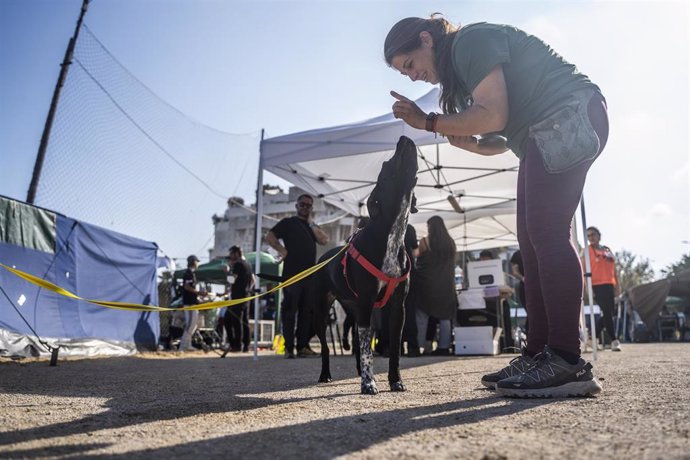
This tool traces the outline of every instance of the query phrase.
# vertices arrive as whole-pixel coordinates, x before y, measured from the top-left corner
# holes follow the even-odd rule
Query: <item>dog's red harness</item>
[[[409,277],[411,268],[411,262],[406,250],[405,253],[408,261],[406,273],[400,277],[390,277],[377,268],[362,255],[355,247],[351,241],[341,262],[343,269],[343,274],[349,289],[358,298],[357,292],[350,286],[347,274],[347,264],[348,256],[358,263],[373,276],[387,285],[384,295],[382,299],[374,303],[373,308],[381,308],[385,306],[398,284],[404,281]]]

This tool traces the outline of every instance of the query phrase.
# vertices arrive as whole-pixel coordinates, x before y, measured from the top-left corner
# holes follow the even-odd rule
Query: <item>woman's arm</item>
[[[489,73],[477,86],[472,93],[473,103],[469,108],[458,114],[441,114],[436,123],[437,131],[446,135],[463,136],[503,131],[508,120],[508,94],[503,72],[502,65],[498,64]]]
[[[419,241],[418,255],[421,255],[425,253],[429,250],[429,247],[428,242],[426,237],[424,237]]]
[[[485,133],[498,132],[504,129],[508,119],[508,93],[503,72],[502,65],[498,64],[489,73],[477,86],[472,93],[473,103],[468,109],[456,114],[442,114],[438,116],[435,126],[436,132],[441,133],[449,138],[467,137]],[[402,119],[411,126],[420,129],[425,129],[427,116],[414,102],[391,90],[391,95],[397,99],[393,106],[394,117]],[[500,152],[487,153],[484,147],[476,146],[476,138],[474,142],[476,147],[472,146],[472,140],[457,140],[458,144],[462,143],[469,150],[477,153],[490,154],[495,154]]]
[[[487,156],[497,155],[505,152],[509,150],[504,144],[498,145],[483,146],[478,143],[478,139],[474,136],[460,136],[446,135],[450,144],[456,147],[475,153]]]

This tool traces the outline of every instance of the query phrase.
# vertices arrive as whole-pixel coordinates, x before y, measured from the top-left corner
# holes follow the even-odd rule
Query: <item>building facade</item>
[[[233,197],[228,200],[228,206],[222,216],[215,215],[212,217],[214,226],[214,246],[209,251],[209,260],[219,257],[227,257],[228,249],[234,245],[240,246],[244,252],[255,252],[256,205],[246,206],[242,199]],[[317,246],[317,257],[329,249],[344,244],[346,239],[356,228],[357,218],[346,212],[318,198],[314,198],[314,221],[329,235],[330,241],[326,246]],[[283,218],[296,215],[295,205],[298,196],[305,192],[296,187],[290,187],[288,194],[279,188],[265,188],[263,198],[264,216],[262,222],[262,238],[261,251],[270,253],[276,257],[276,252],[263,241],[264,234]]]

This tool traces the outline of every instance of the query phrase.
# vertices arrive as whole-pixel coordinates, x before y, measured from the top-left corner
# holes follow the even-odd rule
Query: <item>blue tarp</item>
[[[0,228],[0,262],[47,280],[83,298],[158,305],[157,279],[157,244],[121,234],[0,196],[0,211],[4,228]],[[159,332],[159,314],[115,310],[71,299],[39,288],[0,268],[0,286],[39,336],[54,339],[59,344],[61,339],[97,339],[125,344],[135,345],[137,349],[156,349]],[[4,295],[0,294],[0,329],[33,337],[33,333]],[[8,228],[22,227],[21,235],[34,234],[34,238],[13,238]],[[47,249],[46,244],[35,244],[35,241],[48,241],[55,246]],[[40,224],[31,227],[32,220]],[[49,218],[35,218],[39,215]]]

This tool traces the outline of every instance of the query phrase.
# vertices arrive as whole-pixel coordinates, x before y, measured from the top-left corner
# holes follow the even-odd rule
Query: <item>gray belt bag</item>
[[[575,93],[564,107],[548,117],[529,128],[529,137],[533,139],[542,157],[545,168],[548,173],[558,173],[566,171],[596,157],[599,153],[600,143],[598,136],[590,122],[588,114],[588,102],[596,90],[589,89]]]

